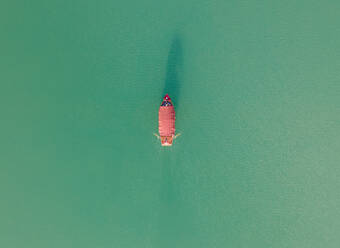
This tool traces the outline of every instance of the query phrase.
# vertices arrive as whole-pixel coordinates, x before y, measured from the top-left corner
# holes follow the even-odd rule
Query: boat
[[[160,106],[159,111],[159,135],[160,136],[156,135],[161,141],[161,145],[164,146],[172,146],[173,142],[173,141],[176,137],[175,132],[175,111],[172,100],[171,99],[168,94],[166,94],[163,99]]]

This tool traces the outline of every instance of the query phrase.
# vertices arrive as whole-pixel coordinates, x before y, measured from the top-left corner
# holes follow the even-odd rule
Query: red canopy
[[[173,106],[160,106],[159,111],[159,132],[160,136],[173,136],[175,133],[175,111]]]

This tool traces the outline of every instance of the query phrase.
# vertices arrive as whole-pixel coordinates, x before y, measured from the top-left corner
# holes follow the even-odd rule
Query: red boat
[[[163,99],[163,100],[159,109],[159,135],[160,136],[156,135],[161,141],[161,145],[164,146],[171,146],[173,142],[174,139],[176,138],[175,133],[175,112],[173,104],[170,97],[166,94]]]

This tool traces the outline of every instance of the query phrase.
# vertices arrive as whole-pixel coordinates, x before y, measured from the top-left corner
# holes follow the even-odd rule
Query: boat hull
[[[173,142],[173,138],[175,134],[175,112],[174,107],[170,98],[167,94],[163,100],[159,109],[159,133],[161,141],[162,146],[171,146]]]

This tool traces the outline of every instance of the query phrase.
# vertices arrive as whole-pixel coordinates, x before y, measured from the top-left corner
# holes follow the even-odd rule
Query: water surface
[[[5,1],[0,4],[0,196],[0,247],[92,247],[298,247],[339,247],[340,216],[339,205],[340,97],[340,62],[339,4],[331,1],[261,1],[167,1],[37,1],[33,2]],[[177,132],[183,133],[170,148],[162,148],[152,133],[157,131],[159,105],[164,93],[169,93],[175,103]]]

